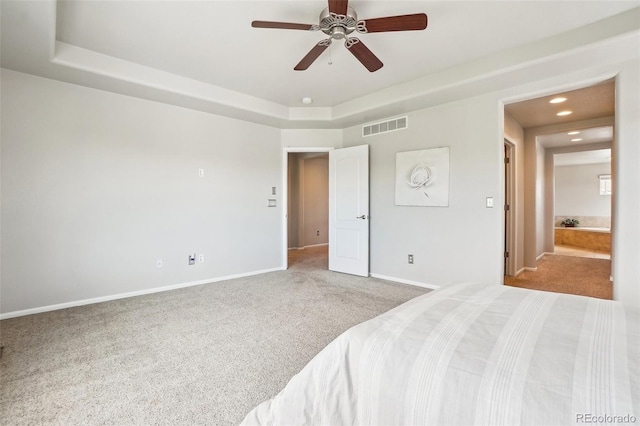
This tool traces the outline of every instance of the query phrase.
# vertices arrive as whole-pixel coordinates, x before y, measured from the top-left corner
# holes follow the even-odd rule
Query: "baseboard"
[[[528,269],[526,268],[521,268],[520,270],[516,271],[515,275],[513,276],[516,277]]]
[[[256,271],[226,276],[189,282],[143,290],[112,295],[63,303],[16,311],[0,314],[0,320],[64,309],[127,298],[174,290],[189,287],[201,285],[256,275],[283,270],[285,269],[281,267]]]
[[[299,247],[293,247],[287,249],[289,250],[303,250],[306,248],[316,247],[323,246],[328,246],[328,243],[322,243],[320,244],[310,245]]]
[[[525,271],[536,272],[538,268],[536,267],[524,267],[523,270]]]
[[[425,283],[409,280],[393,277],[372,273],[370,275],[371,277],[399,283],[413,285],[419,287],[426,288],[434,290],[440,288],[440,286]]]

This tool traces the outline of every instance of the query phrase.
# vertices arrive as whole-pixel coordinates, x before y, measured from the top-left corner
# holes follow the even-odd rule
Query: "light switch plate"
[[[494,198],[492,197],[487,197],[486,200],[486,208],[493,208],[494,206]]]

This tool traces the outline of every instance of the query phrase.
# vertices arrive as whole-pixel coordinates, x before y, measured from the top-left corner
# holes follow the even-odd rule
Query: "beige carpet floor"
[[[613,286],[610,280],[611,270],[611,260],[591,258],[546,254],[537,262],[537,271],[526,271],[515,277],[505,277],[505,284],[516,287],[580,295],[605,299],[612,299]]]
[[[5,425],[236,425],[257,404],[279,392],[293,375],[328,343],[351,326],[373,317],[427,291],[417,287],[335,273],[327,271],[326,247],[310,250],[311,256],[294,253],[289,270],[155,294],[0,321],[0,342],[4,348],[0,362],[0,423]]]

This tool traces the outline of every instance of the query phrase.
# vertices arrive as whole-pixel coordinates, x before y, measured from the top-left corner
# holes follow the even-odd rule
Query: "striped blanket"
[[[274,398],[259,405],[246,416],[243,425],[550,425],[640,423],[640,313],[617,302],[577,296],[528,290],[498,285],[493,286],[466,284],[449,286],[418,297],[380,316],[351,328],[327,346]]]

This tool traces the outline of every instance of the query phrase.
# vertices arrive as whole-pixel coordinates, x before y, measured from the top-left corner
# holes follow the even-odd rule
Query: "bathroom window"
[[[611,175],[609,174],[604,175],[603,173],[603,175],[599,175],[599,191],[600,195],[610,195],[612,194]]]

